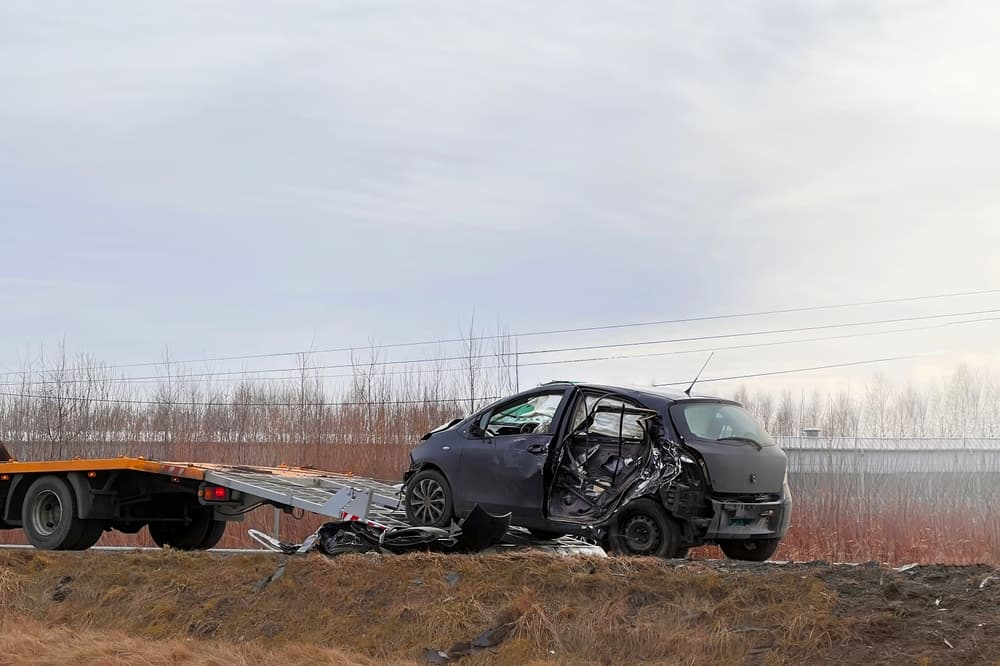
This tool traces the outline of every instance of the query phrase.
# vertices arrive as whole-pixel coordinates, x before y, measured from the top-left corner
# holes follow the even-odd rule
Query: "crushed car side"
[[[408,513],[412,488],[426,497],[439,492],[437,522],[413,514],[415,523],[441,525],[478,504],[492,511],[512,510],[515,523],[540,534],[578,534],[598,539],[617,551],[673,557],[683,556],[689,547],[717,542],[730,558],[762,560],[771,556],[789,527],[791,504],[785,476],[786,456],[735,402],[711,398],[692,398],[629,388],[559,383],[521,393],[428,434],[412,455],[412,466],[406,477]],[[489,435],[504,441],[493,451],[476,430],[511,404],[524,412],[523,401],[551,410],[546,427],[538,432],[511,432]],[[581,437],[579,404],[588,404],[590,422],[617,418],[623,425],[616,442],[594,426]],[[506,430],[519,421],[498,419]],[[466,479],[452,488],[449,479]],[[558,401],[540,399],[546,396],[560,396]],[[460,451],[470,452],[463,462]],[[763,441],[751,441],[749,434]]]

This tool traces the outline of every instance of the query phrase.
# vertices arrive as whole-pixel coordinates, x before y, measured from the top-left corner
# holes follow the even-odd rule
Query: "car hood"
[[[759,449],[748,443],[719,442],[687,438],[683,443],[701,455],[707,469],[710,485],[715,492],[726,493],[781,493],[785,476],[787,456],[778,446],[766,446]]]

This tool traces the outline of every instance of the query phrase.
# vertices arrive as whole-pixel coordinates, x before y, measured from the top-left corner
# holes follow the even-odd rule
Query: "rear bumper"
[[[705,541],[759,539],[782,539],[787,532],[791,521],[792,501],[786,484],[780,501],[757,503],[740,503],[709,498],[714,514],[704,536]]]

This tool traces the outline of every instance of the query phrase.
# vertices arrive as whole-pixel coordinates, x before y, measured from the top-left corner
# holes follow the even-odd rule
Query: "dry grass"
[[[275,569],[275,558],[173,553],[44,553],[28,551],[0,553],[0,562],[16,571],[18,594],[3,600],[6,613],[71,629],[90,641],[96,628],[135,638],[151,639],[172,650],[188,641],[252,642],[246,649],[272,650],[275,658],[286,648],[332,648],[396,663],[419,658],[422,648],[444,649],[504,623],[515,623],[510,637],[493,652],[472,656],[462,663],[524,664],[529,663],[743,663],[756,648],[772,663],[804,663],[847,639],[851,623],[835,615],[836,596],[817,577],[796,572],[719,572],[694,564],[679,569],[657,560],[567,558],[537,554],[490,556],[447,556],[423,554],[398,557],[348,556],[332,560],[316,557],[292,561],[285,576],[258,593],[253,585]]]
[[[61,626],[53,626],[11,615],[0,615],[0,664],[16,664],[28,666],[63,666],[67,664],[97,666],[176,666],[182,664],[196,666],[248,666],[260,664],[285,664],[291,666],[312,666],[316,664],[328,664],[332,666],[376,666],[389,663],[400,664],[400,660],[386,661],[373,659],[333,648],[293,645],[270,648],[253,641],[236,643],[185,638],[154,640],[132,637],[118,631],[76,630]]]

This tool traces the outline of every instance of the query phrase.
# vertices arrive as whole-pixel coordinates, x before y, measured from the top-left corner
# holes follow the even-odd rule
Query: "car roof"
[[[672,403],[699,400],[724,400],[729,403],[733,401],[715,396],[701,395],[688,395],[682,392],[672,391],[658,387],[644,386],[616,386],[560,380],[545,383],[540,386],[546,387],[563,386],[568,388],[572,386],[599,391],[618,393],[641,401],[650,400]]]

